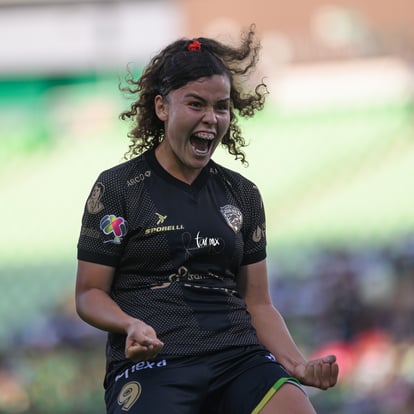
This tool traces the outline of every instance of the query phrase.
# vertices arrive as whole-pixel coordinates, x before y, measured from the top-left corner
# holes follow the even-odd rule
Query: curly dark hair
[[[241,148],[247,145],[237,121],[235,110],[242,117],[252,117],[255,112],[263,108],[267,89],[263,81],[256,86],[253,91],[243,91],[243,82],[257,64],[260,42],[255,41],[255,25],[253,24],[242,36],[240,45],[236,47],[229,46],[210,38],[200,37],[196,39],[190,39],[182,38],[170,44],[155,56],[144,69],[142,74],[137,80],[128,66],[125,79],[127,86],[118,85],[121,91],[137,98],[131,105],[129,110],[120,113],[120,119],[132,121],[132,128],[128,134],[131,142],[124,158],[132,158],[158,145],[164,137],[164,126],[155,113],[154,100],[157,95],[166,97],[170,91],[178,89],[191,81],[204,77],[210,77],[214,75],[227,75],[231,84],[230,98],[231,102],[230,113],[230,126],[221,143],[235,159],[240,159],[243,164],[247,164],[246,156]],[[197,41],[201,46],[195,51],[189,50],[189,45]]]

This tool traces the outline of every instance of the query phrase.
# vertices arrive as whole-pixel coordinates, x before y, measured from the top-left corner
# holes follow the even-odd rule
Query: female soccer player
[[[136,97],[130,108],[120,117],[133,122],[127,161],[101,173],[94,184],[85,207],[78,247],[76,299],[78,313],[87,323],[108,332],[106,353],[105,398],[108,414],[157,414],[242,414],[246,413],[310,414],[315,412],[301,384],[327,389],[336,383],[339,370],[334,355],[307,361],[295,344],[280,314],[273,305],[269,294],[266,262],[265,214],[259,190],[250,180],[212,161],[212,156],[219,144],[237,159],[247,162],[242,148],[245,143],[235,115],[247,117],[262,109],[267,91],[262,82],[252,91],[243,89],[243,80],[257,64],[259,47],[253,26],[242,38],[239,46],[229,46],[209,38],[180,39],[167,46],[150,61],[139,79],[128,72],[126,90]],[[99,208],[90,208],[96,187],[100,189]]]

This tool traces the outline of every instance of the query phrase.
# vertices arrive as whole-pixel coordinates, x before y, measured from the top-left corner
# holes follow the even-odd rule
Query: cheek
[[[221,134],[224,135],[228,130],[230,126],[230,116],[226,116],[222,118],[220,118],[219,122],[219,126]]]

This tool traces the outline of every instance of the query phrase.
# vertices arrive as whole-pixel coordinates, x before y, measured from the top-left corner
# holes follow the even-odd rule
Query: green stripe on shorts
[[[290,377],[282,377],[272,386],[259,403],[251,413],[252,414],[259,414],[260,412],[263,408],[269,401],[272,397],[281,387],[283,385],[287,382],[293,382],[299,385],[300,383],[296,378]]]

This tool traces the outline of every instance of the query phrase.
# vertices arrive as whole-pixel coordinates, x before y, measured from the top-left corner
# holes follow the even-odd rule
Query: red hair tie
[[[193,40],[192,42],[188,44],[187,49],[190,51],[200,51],[201,49],[201,43],[197,40]]]

